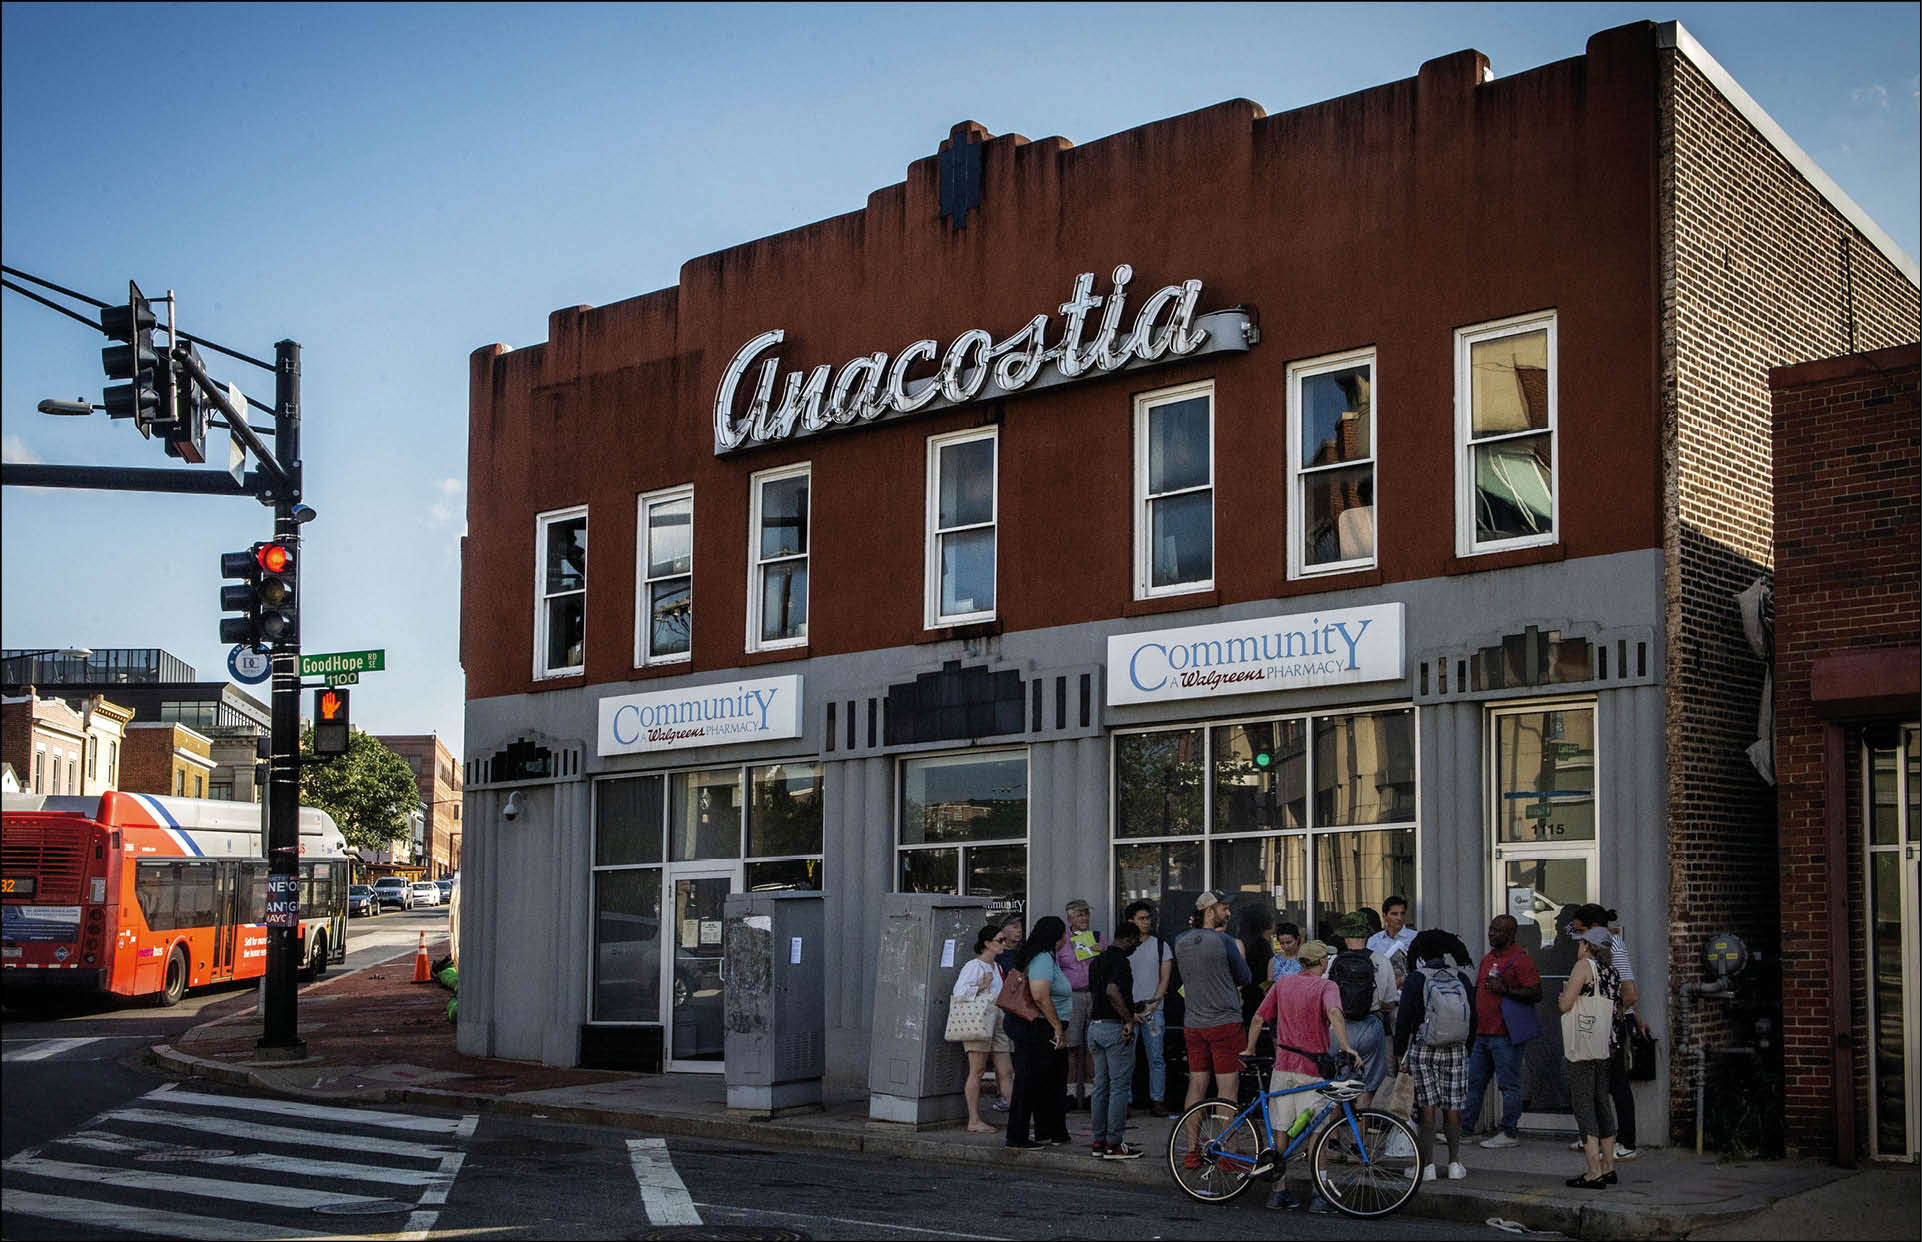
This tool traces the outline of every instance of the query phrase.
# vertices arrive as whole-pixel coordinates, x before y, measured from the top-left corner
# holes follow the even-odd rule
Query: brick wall
[[[175,724],[133,724],[128,728],[121,757],[120,789],[125,791],[172,795],[178,791],[180,773],[186,774],[186,796],[195,796],[194,777],[200,776],[202,797],[206,794],[205,785],[213,769],[209,740],[191,729]],[[180,752],[186,752],[196,758],[188,759]]]
[[[1853,1007],[1849,1023],[1857,1050],[1853,1084],[1858,1149],[1866,1149],[1869,1036],[1861,943],[1864,902],[1860,838],[1859,727],[1847,729],[1848,778],[1838,791],[1824,787],[1824,724],[1811,701],[1810,664],[1817,657],[1870,648],[1915,649],[1922,626],[1922,417],[1918,409],[1918,349],[1912,345],[1779,373],[1773,397],[1777,624],[1777,791],[1784,1015],[1785,1123],[1791,1151],[1828,1156],[1833,1148],[1834,1095],[1828,907],[1834,886],[1846,888]],[[1825,803],[1831,796],[1845,797],[1848,846],[1840,860],[1829,856],[1824,831]]]
[[[1768,368],[1916,339],[1917,289],[1767,142],[1690,59],[1674,51],[1662,51],[1658,184],[1664,223],[1661,253],[1667,629],[1671,970],[1675,984],[1701,978],[1700,952],[1707,935],[1732,929],[1773,958],[1777,940],[1773,793],[1743,753],[1754,738],[1764,668],[1747,647],[1732,598],[1773,564]],[[1696,1010],[1690,1031],[1675,1019],[1670,1048],[1727,1042],[1719,1010]],[[1688,1074],[1671,1075],[1671,1114],[1678,1128],[1693,1124],[1693,1101]]]

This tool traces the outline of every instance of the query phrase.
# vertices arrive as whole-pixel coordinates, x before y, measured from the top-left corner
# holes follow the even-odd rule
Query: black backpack
[[[1327,976],[1339,989],[1343,1016],[1351,1021],[1365,1018],[1373,1011],[1376,991],[1376,976],[1372,953],[1365,949],[1360,950],[1346,949],[1336,955],[1327,972]]]

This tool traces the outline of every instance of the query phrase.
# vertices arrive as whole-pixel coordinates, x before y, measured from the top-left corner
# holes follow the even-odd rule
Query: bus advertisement
[[[4,916],[0,977],[10,999],[40,990],[84,991],[150,998],[160,1007],[175,1005],[189,987],[260,977],[266,968],[269,893],[259,804],[109,791],[96,797],[7,794],[0,809],[0,911]],[[297,958],[302,975],[317,977],[345,957],[349,864],[343,836],[326,812],[300,809]]]

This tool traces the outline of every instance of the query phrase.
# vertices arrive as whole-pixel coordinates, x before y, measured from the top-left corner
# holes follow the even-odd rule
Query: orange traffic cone
[[[414,976],[412,982],[416,984],[430,982],[432,977],[430,965],[424,942],[425,934],[422,930],[420,937],[414,968]]]

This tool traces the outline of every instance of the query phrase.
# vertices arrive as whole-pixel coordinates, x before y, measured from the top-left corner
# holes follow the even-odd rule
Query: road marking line
[[[411,1212],[402,1230],[395,1236],[402,1242],[422,1242],[430,1236],[438,1215],[437,1210]]]
[[[439,1145],[256,1124],[249,1122],[147,1109],[122,1109],[103,1114],[88,1125],[95,1127],[107,1121],[152,1124],[308,1148],[324,1146],[331,1142],[351,1147],[357,1152],[400,1156],[439,1161],[448,1149]]]
[[[734,1205],[701,1203],[694,1206],[713,1212],[746,1217],[767,1216],[806,1221],[816,1221],[886,1230],[903,1231],[980,1242],[1013,1242],[999,1235],[977,1235],[959,1232],[952,1229],[926,1229],[889,1222],[881,1222],[808,1213],[797,1213],[758,1208],[747,1208]]]
[[[257,1239],[261,1242],[318,1242],[319,1236],[313,1230],[296,1230],[247,1221],[164,1211],[6,1189],[0,1192],[0,1205],[7,1213],[75,1223],[87,1234],[97,1233],[101,1228],[173,1238],[190,1238],[216,1242],[246,1242]]]
[[[72,1134],[52,1141],[52,1145],[129,1155],[178,1153],[178,1164],[218,1165],[315,1176],[332,1176],[410,1186],[434,1186],[444,1180],[444,1174],[437,1170],[411,1169],[267,1154],[196,1155],[194,1149],[155,1140],[127,1138],[102,1131],[89,1130]]]
[[[19,1052],[6,1052],[0,1059],[6,1062],[23,1062],[44,1060],[86,1045],[92,1043],[98,1042],[100,1037],[83,1037],[44,1040],[38,1042],[38,1046]]]
[[[458,1119],[426,1117],[350,1108],[343,1108],[276,1100],[219,1095],[188,1091],[176,1091],[169,1094],[166,1103],[181,1103],[246,1111],[265,1112],[304,1119],[338,1121],[397,1129],[454,1134],[461,1124]]]
[[[659,1138],[627,1139],[631,1165],[642,1195],[644,1207],[651,1222],[655,1226],[700,1225],[702,1220],[673,1165],[664,1140]]]
[[[16,1158],[5,1165],[7,1172],[15,1177],[21,1174],[181,1195],[241,1201],[273,1207],[303,1209],[337,1205],[359,1205],[383,1201],[379,1197],[302,1189],[255,1182],[235,1182],[181,1175],[173,1171],[142,1171],[42,1159],[20,1160]]]

